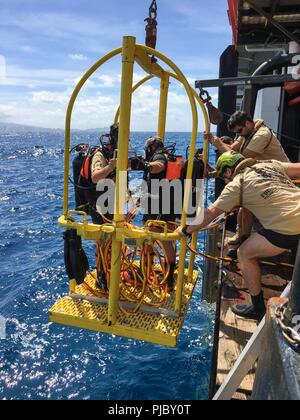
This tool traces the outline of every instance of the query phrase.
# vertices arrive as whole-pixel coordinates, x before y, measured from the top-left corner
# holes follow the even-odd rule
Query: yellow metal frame
[[[161,78],[161,88],[159,118],[158,123],[158,135],[164,139],[165,135],[168,99],[169,83],[170,76],[177,79],[184,87],[190,103],[193,123],[187,174],[187,186],[185,190],[184,205],[181,221],[182,228],[186,223],[188,203],[191,192],[191,182],[198,129],[198,116],[196,100],[200,106],[204,116],[206,132],[210,131],[209,119],[205,106],[197,94],[191,87],[180,69],[169,59],[159,52],[145,46],[136,44],[136,38],[128,36],[123,38],[123,46],[109,53],[91,67],[78,83],[72,95],[68,106],[66,118],[64,175],[64,189],[63,214],[59,219],[59,224],[64,228],[76,230],[78,234],[85,239],[92,240],[100,239],[105,235],[110,235],[112,240],[111,278],[110,285],[107,319],[108,326],[114,326],[117,322],[118,312],[121,257],[121,248],[125,239],[137,239],[141,241],[173,241],[180,240],[180,253],[176,292],[175,309],[179,315],[182,305],[185,271],[185,262],[187,250],[187,243],[185,238],[181,237],[176,233],[160,233],[151,231],[147,226],[143,228],[128,229],[124,224],[123,203],[125,203],[130,127],[132,95],[141,85],[155,76]],[[69,153],[71,141],[71,122],[74,105],[81,90],[89,78],[106,62],[121,53],[122,57],[122,72],[120,105],[114,121],[119,121],[119,131],[115,205],[115,212],[113,224],[100,226],[89,223],[85,213],[69,210],[69,170],[70,160]],[[149,75],[132,88],[134,66],[136,61]],[[149,56],[155,56],[170,67],[173,73],[165,70],[151,60]],[[188,272],[188,279],[191,280],[194,274],[194,257],[192,254]],[[205,140],[204,151],[205,166],[207,164],[208,142]],[[69,286],[72,293],[75,289],[75,283],[71,281]],[[193,236],[193,248],[197,241],[197,235]],[[78,222],[74,216],[82,216],[82,221]]]
[[[165,136],[166,119],[167,111],[167,104],[169,85],[169,81],[171,77],[179,81],[180,81],[179,77],[175,74],[170,72],[165,72],[161,79],[160,111],[159,114],[158,130],[157,133],[160,138],[164,140]],[[199,105],[203,114],[204,118],[205,126],[205,131],[210,134],[210,123],[208,114],[202,99],[192,87],[189,87],[196,101]],[[204,147],[203,152],[205,169],[207,168],[208,160],[209,143],[206,137],[204,141]],[[154,76],[151,74],[138,82],[133,88],[132,93],[133,93],[144,84],[153,78]],[[189,278],[191,278],[194,269],[195,259],[195,254],[190,255],[189,270]],[[198,237],[198,233],[194,233],[192,239],[191,245],[192,249],[196,249]],[[116,113],[114,122],[118,124],[120,113],[120,106]],[[177,309],[180,304],[178,301]]]
[[[208,113],[202,99],[201,98],[194,89],[190,85],[190,89],[197,103],[198,103],[203,114],[204,119],[205,131],[210,134],[210,123]],[[133,87],[132,92],[133,94],[137,90],[143,85],[147,82],[156,76],[150,74],[141,80]],[[204,147],[203,152],[205,168],[206,166],[207,168],[208,160],[209,142],[206,138],[204,141]],[[160,103],[160,110],[159,120],[158,135],[163,132],[160,126],[160,122],[163,118],[162,119],[161,111],[164,110],[164,122],[163,124],[165,128],[166,115],[167,108]],[[166,76],[168,76],[168,84],[170,78],[174,78],[178,81],[180,81],[176,74],[170,72],[166,72]],[[120,106],[116,112],[115,116],[114,123],[118,123],[120,115]],[[161,89],[166,90],[165,86],[161,86]],[[161,103],[163,95],[161,91]],[[159,137],[164,138],[164,134]]]

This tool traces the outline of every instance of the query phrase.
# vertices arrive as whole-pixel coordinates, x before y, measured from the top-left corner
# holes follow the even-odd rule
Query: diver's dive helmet
[[[110,127],[110,142],[114,149],[117,149],[118,145],[119,126],[119,125],[117,122]]]
[[[164,149],[164,144],[161,138],[157,136],[152,136],[147,139],[147,140],[144,147],[145,153],[145,157],[146,161],[149,161],[157,149]]]
[[[223,153],[217,161],[216,172],[217,177],[221,177],[222,173],[226,167],[233,168],[237,166],[237,164],[244,160],[245,160],[244,156],[238,153],[232,151],[228,151],[228,152]]]
[[[119,124],[117,123],[113,124],[110,128],[110,133],[108,134],[103,135],[100,137],[100,141],[102,149],[102,151],[106,157],[106,158],[110,159],[114,156],[114,151],[118,148],[118,144]],[[104,141],[104,137],[105,138],[109,139],[106,141]]]

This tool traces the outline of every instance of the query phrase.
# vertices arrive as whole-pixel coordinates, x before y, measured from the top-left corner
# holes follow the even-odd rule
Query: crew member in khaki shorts
[[[294,185],[291,179],[297,178],[300,174],[300,163],[294,164],[275,161],[266,161],[262,162],[251,159],[245,160],[242,155],[231,152],[226,152],[219,159],[217,165],[217,175],[223,178],[228,184],[219,198],[206,212],[203,224],[199,226],[192,226],[177,229],[180,234],[189,235],[205,227],[224,212],[229,212],[234,208],[242,206],[253,214],[259,220],[263,227],[260,231],[252,234],[239,248],[238,253],[242,273],[252,298],[252,305],[236,305],[232,307],[234,313],[245,318],[260,320],[265,315],[265,307],[261,281],[260,259],[279,255],[290,249],[296,253],[300,235],[300,189]]]

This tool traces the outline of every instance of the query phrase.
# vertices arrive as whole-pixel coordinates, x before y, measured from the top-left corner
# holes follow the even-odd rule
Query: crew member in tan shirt
[[[251,235],[239,248],[238,253],[242,273],[252,298],[252,305],[235,305],[232,309],[235,314],[247,318],[260,320],[265,313],[265,308],[261,282],[261,273],[259,262],[261,258],[277,256],[288,250],[296,252],[300,236],[300,189],[294,185],[291,179],[300,176],[300,163],[294,164],[275,161],[266,161],[262,162],[251,159],[245,160],[242,155],[231,152],[227,152],[220,157],[217,166],[217,173],[228,184],[219,198],[210,208],[206,210],[203,224],[199,226],[192,226],[177,229],[180,234],[189,235],[205,227],[224,212],[228,212],[234,208],[242,206],[255,215],[261,223],[263,227],[260,231]]]
[[[263,120],[254,121],[246,112],[239,111],[232,115],[228,122],[228,129],[237,135],[236,141],[231,145],[225,144],[220,138],[211,136],[209,138],[210,142],[222,153],[229,151],[234,151],[241,154],[246,158],[252,158],[260,160],[276,160],[282,162],[290,162],[279,141],[271,129],[267,126]],[[237,234],[232,238],[228,240],[228,244],[235,247],[240,245],[244,239],[250,235],[254,222],[254,216],[248,211],[241,208],[238,218]]]
[[[212,136],[209,137],[210,142],[222,153],[231,150],[241,154],[246,158],[254,158],[260,160],[277,160],[281,162],[289,162],[289,160],[281,145],[281,144],[271,129],[267,126],[263,120],[254,121],[246,112],[239,111],[232,115],[228,122],[228,129],[237,135],[236,141],[231,145],[225,144],[220,138]]]

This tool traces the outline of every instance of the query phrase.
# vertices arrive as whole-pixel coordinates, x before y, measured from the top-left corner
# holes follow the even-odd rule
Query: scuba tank
[[[164,150],[167,155],[168,162],[167,165],[166,175],[166,179],[170,181],[178,179],[181,179],[185,163],[183,156],[179,155],[176,154],[176,143],[174,143],[169,146],[165,147]]]
[[[161,139],[157,136],[153,136],[148,138],[145,145],[145,154],[147,162],[151,162],[152,158],[159,153],[164,154],[167,158],[167,163],[166,172],[164,177],[169,181],[175,180],[177,179],[181,179],[181,175],[184,164],[184,160],[182,156],[177,156],[175,153],[176,149],[176,145],[175,143],[167,147],[166,147]],[[152,149],[153,146],[156,146],[156,150],[154,152]]]
[[[89,147],[89,145],[78,145],[73,148],[72,151],[74,150],[78,153],[73,160],[72,164],[73,168],[73,180],[70,181],[74,184],[75,196],[76,210],[80,210],[84,211],[91,216],[91,207],[95,208],[97,200],[100,194],[97,192],[95,183],[93,185],[91,170],[92,160],[95,154],[99,151],[106,156],[101,147]]]
[[[193,208],[196,208],[198,205],[198,194],[199,180],[203,180],[204,178],[204,172],[205,166],[201,156],[203,152],[200,148],[196,153],[194,158],[194,162],[192,176],[192,190],[191,199]],[[184,167],[182,171],[182,177],[181,177],[183,192],[183,196],[184,198],[185,183],[188,167],[188,160],[184,163]],[[189,215],[189,217],[195,217],[197,212],[195,211],[194,213]]]
[[[168,161],[166,173],[166,179],[170,181],[178,179],[181,179],[183,170],[185,165],[185,162],[182,156],[176,156],[168,155]]]
[[[185,181],[187,176],[188,162],[188,158],[186,161],[182,156],[172,155],[168,155],[168,161],[166,175],[166,180],[170,181],[178,179],[181,180],[182,190],[182,200],[184,199],[185,185]],[[198,205],[198,196],[199,180],[204,180],[204,162],[200,156],[204,151],[198,150],[195,155],[192,176],[192,194],[191,199],[193,208],[196,208]],[[195,211],[194,214],[189,215],[189,217],[193,217],[197,216]],[[176,216],[179,218],[182,216],[180,214]]]
[[[83,145],[78,145],[75,149],[78,154],[77,154],[73,160],[72,164],[73,172],[73,180],[74,184],[75,198],[76,210],[78,210],[83,207],[86,206],[87,202],[82,188],[80,188],[80,179],[82,167],[86,156],[84,151],[81,146]]]

